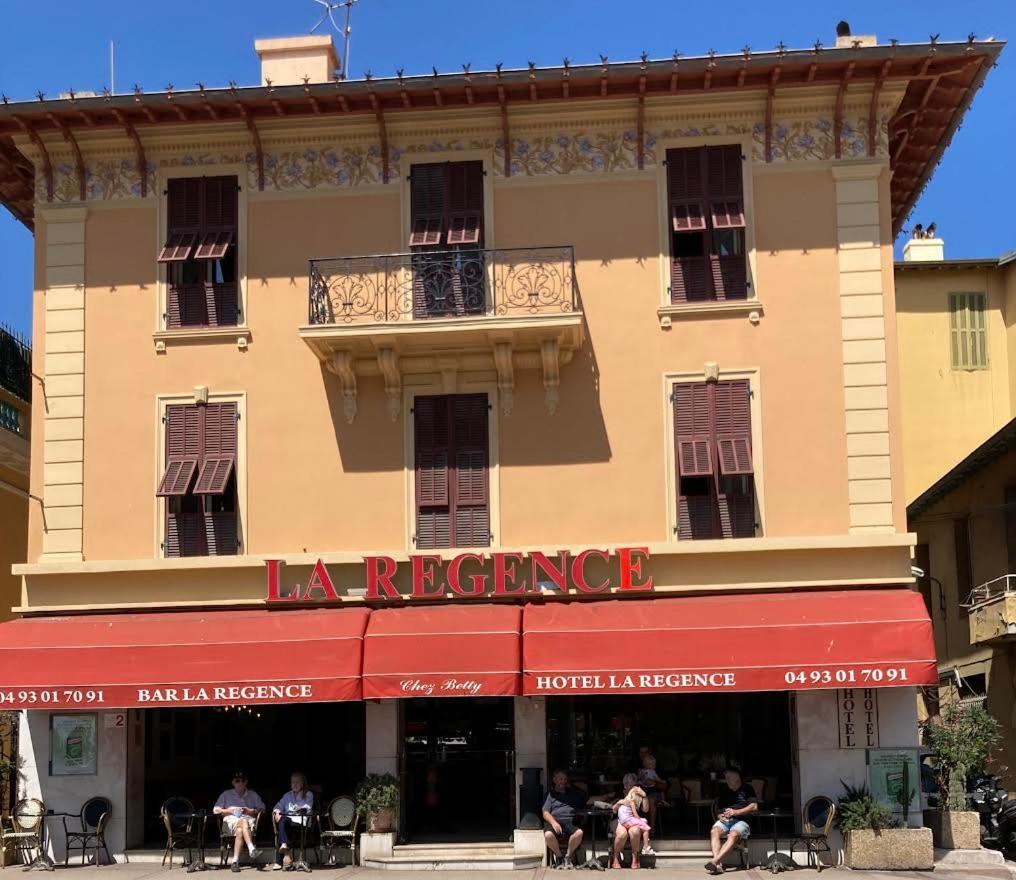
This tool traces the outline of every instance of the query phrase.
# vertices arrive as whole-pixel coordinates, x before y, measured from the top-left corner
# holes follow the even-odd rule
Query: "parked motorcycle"
[[[1010,799],[999,776],[984,775],[973,778],[968,784],[968,797],[974,810],[979,814],[981,843],[983,847],[1000,850],[1009,855],[1016,853],[1016,800]]]

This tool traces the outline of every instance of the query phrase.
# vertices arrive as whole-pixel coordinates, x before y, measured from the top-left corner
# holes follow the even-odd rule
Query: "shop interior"
[[[269,810],[288,788],[292,771],[304,772],[322,810],[337,795],[352,795],[364,774],[364,702],[340,702],[258,706],[150,709],[144,711],[144,840],[147,846],[165,845],[165,833],[159,817],[160,805],[171,797],[185,797],[198,809],[211,809],[220,793],[230,787],[231,775],[238,768],[247,774],[250,788],[259,793]],[[271,839],[271,822],[264,822],[258,838]]]
[[[619,795],[624,774],[643,771],[640,748],[648,745],[655,760],[655,771],[665,786],[665,806],[658,808],[656,839],[698,836],[709,827],[712,801],[721,791],[725,766],[732,765],[741,769],[744,781],[755,788],[760,802],[765,806],[790,808],[793,804],[791,718],[789,693],[745,693],[741,694],[681,694],[553,697],[547,698],[548,769],[565,768],[572,783],[609,802]]]

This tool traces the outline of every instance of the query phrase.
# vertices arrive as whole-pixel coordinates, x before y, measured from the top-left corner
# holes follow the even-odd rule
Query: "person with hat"
[[[246,843],[251,861],[255,860],[258,854],[253,838],[259,814],[265,810],[265,804],[257,793],[247,787],[247,778],[245,772],[237,770],[232,777],[232,787],[222,792],[214,806],[213,813],[221,816],[225,826],[234,836],[234,850],[231,862],[231,871],[240,872],[239,859],[242,847]]]

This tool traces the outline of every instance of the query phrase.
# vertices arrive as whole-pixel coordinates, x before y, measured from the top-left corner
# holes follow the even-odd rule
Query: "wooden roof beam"
[[[900,136],[900,140],[892,157],[892,164],[896,165],[912,134],[915,130],[931,97],[938,85],[940,77],[937,76],[929,80],[924,93],[917,107],[905,112],[911,117],[909,123]]]
[[[54,182],[52,164],[46,147],[34,127],[16,114],[14,120],[28,137],[39,152],[43,167],[43,172],[46,183],[47,193],[47,202],[52,202],[54,193]]]
[[[83,203],[86,198],[86,173],[82,155],[79,146],[70,129],[59,117],[52,113],[48,113],[47,117],[50,121],[61,133],[65,140],[70,146],[74,157],[75,171],[78,182],[80,199]]]
[[[258,176],[258,187],[259,191],[263,191],[265,178],[264,171],[264,157],[262,144],[258,130],[253,116],[245,105],[238,100],[235,105],[250,132],[255,152],[255,157]]]
[[[856,62],[851,60],[845,69],[841,78],[837,94],[834,112],[834,155],[837,159],[841,158],[842,150],[842,130],[843,106],[849,81],[853,74]]]
[[[876,144],[878,120],[878,101],[883,82],[888,75],[892,65],[892,59],[887,59],[882,66],[873,85],[869,110],[868,129],[868,157],[874,157],[876,153]]]
[[[148,169],[146,157],[143,146],[135,128],[128,118],[118,109],[113,110],[116,118],[134,144],[136,156],[136,167],[139,175],[142,198],[147,196],[147,185]]]
[[[371,91],[370,96],[371,104],[377,121],[380,144],[382,163],[382,182],[386,184],[389,182],[389,156],[387,132],[385,119],[382,106],[375,93]]]

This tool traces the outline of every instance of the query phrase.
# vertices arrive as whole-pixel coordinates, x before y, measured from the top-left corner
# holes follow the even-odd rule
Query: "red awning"
[[[488,605],[422,606],[375,610],[371,615],[364,640],[363,691],[364,699],[429,696],[502,696],[518,694],[520,681],[520,633],[522,609],[519,605]]]
[[[316,702],[361,699],[360,675],[363,639],[369,610],[357,609],[274,612],[260,610],[108,615],[22,619],[0,625],[0,709],[23,708],[205,706],[265,703]]]
[[[740,595],[621,601],[554,603],[526,606],[523,627],[523,694],[773,691],[834,688],[933,685],[938,681],[932,625],[920,594],[907,590],[873,590]]]

